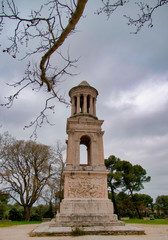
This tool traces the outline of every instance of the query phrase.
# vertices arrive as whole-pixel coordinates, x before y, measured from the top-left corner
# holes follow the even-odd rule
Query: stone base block
[[[99,226],[81,227],[79,228],[81,232],[83,232],[86,236],[87,234],[98,235],[141,235],[145,234],[144,230],[139,228],[128,225],[121,226],[117,226],[113,225],[115,226]],[[50,236],[48,235],[56,236],[60,236],[73,235],[73,232],[78,228],[74,227],[59,227],[55,226],[51,227],[51,223],[41,223],[31,234],[31,236]]]
[[[60,214],[65,215],[97,215],[95,216],[104,215],[109,215],[113,214],[114,210],[113,209],[113,203],[108,199],[97,199],[91,198],[93,199],[83,198],[76,199],[78,198],[74,199],[63,199],[63,200],[60,205]]]
[[[68,199],[64,199],[61,204],[60,207],[60,212],[56,216],[55,222],[51,222],[51,226],[71,226],[69,227],[78,226],[109,226],[113,225],[118,226],[124,225],[124,223],[123,222],[119,222],[117,218],[117,215],[113,214],[113,203],[108,199],[72,199],[74,200]]]
[[[108,216],[62,216],[60,217],[59,215],[59,219],[56,219],[56,221],[52,221],[50,225],[50,227],[78,227],[99,226],[124,226],[125,224],[126,223],[116,220],[110,220]]]

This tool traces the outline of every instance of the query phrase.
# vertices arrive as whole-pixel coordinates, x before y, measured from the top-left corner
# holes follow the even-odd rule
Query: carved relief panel
[[[82,174],[76,173],[65,175],[65,198],[107,198],[107,176],[108,175],[99,173],[97,174],[93,174],[89,172],[88,173]]]

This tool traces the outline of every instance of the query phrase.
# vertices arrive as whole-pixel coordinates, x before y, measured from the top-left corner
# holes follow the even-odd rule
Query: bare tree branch
[[[45,66],[46,62],[51,56],[63,43],[67,37],[75,28],[75,27],[82,15],[86,4],[87,2],[87,0],[78,0],[75,12],[71,14],[73,15],[72,16],[69,20],[69,22],[67,26],[62,32],[60,36],[56,42],[54,44],[45,54],[42,58],[40,64],[41,74],[41,78],[42,82],[46,83],[49,92],[50,91],[52,90],[53,81],[51,81],[47,78],[46,73],[46,68]],[[60,19],[60,14],[59,17]]]
[[[118,1],[110,0],[101,0],[103,5],[103,7],[101,7],[98,11],[97,9],[97,13],[98,15],[102,13],[104,13],[107,15],[108,19],[111,15],[118,7],[123,6],[130,1],[128,0],[116,0]]]
[[[152,6],[154,7],[149,6],[149,4],[142,2],[138,2],[136,3],[138,6],[140,10],[140,14],[138,14],[138,18],[136,19],[134,19],[125,15],[124,15],[128,20],[128,25],[131,26],[135,26],[136,30],[135,32],[132,32],[136,34],[141,30],[141,28],[145,25],[143,24],[148,23],[148,27],[152,28],[153,26],[153,21],[152,17],[154,12],[160,7],[165,5],[168,4],[168,0],[158,0],[156,4],[156,5]]]
[[[51,96],[46,99],[44,108],[36,118],[36,119],[25,127],[35,127],[33,132],[36,136],[37,128],[41,127],[44,122],[50,123],[45,111],[50,110],[54,110],[54,105],[50,106],[49,102],[55,98],[59,101],[68,105],[63,96],[59,92],[57,88],[59,83],[63,78],[65,76],[73,76],[71,69],[75,67],[77,60],[71,60],[69,50],[66,57],[61,53],[60,48],[70,33],[74,31],[77,24],[83,13],[86,4],[88,0],[73,0],[66,1],[52,0],[48,0],[46,4],[40,6],[38,11],[32,10],[29,18],[22,17],[22,16],[15,4],[14,0],[1,1],[1,3],[0,24],[0,28],[3,29],[7,21],[15,22],[14,35],[10,37],[11,45],[2,50],[4,51],[2,52],[10,54],[15,59],[20,53],[20,48],[25,46],[27,50],[21,59],[29,58],[33,55],[39,55],[41,59],[39,64],[33,64],[29,61],[24,77],[20,80],[12,84],[7,85],[17,88],[16,92],[12,95],[6,97],[7,102],[0,105],[10,108],[13,104],[14,100],[18,98],[19,94],[28,87],[32,87],[32,90],[40,91],[40,89],[50,92]],[[57,57],[57,61],[55,67],[51,62],[51,58],[54,53]]]

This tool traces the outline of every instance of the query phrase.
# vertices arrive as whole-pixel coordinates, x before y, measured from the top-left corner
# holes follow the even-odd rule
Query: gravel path
[[[138,236],[139,235],[130,236],[132,235],[126,236],[103,236],[93,235],[74,237],[69,236],[63,237],[65,236],[51,237],[29,237],[29,233],[35,228],[39,225],[26,225],[14,226],[6,228],[0,228],[0,240],[41,240],[39,239],[46,240],[74,240],[72,239],[79,240],[168,240],[168,225],[144,225],[140,224],[136,225],[137,224],[130,224],[133,226],[138,226],[146,231],[146,235],[142,235]]]

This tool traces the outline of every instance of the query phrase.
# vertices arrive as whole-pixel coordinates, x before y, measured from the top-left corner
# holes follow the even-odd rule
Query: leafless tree
[[[38,144],[32,141],[25,141],[21,140],[19,141],[6,134],[5,136],[1,136],[0,159],[0,175],[1,183],[0,188],[10,194],[11,198],[12,198],[20,205],[24,207],[24,212],[25,220],[30,221],[30,212],[31,208],[36,201],[42,196],[43,191],[45,187],[53,176],[55,178],[60,176],[56,175],[59,174],[59,164],[51,147],[46,145]]]
[[[63,172],[65,164],[65,157],[64,155],[66,147],[59,141],[57,141],[56,146],[53,147],[53,150],[57,164],[58,168],[57,173],[56,175],[50,178],[45,188],[45,190],[43,194],[43,198],[48,205],[51,202],[56,205],[61,202],[61,201],[63,198],[63,191],[64,185]]]
[[[76,27],[84,12],[88,0],[48,0],[36,10],[32,10],[27,18],[22,16],[22,14],[16,5],[14,0],[1,0],[0,21],[0,31],[2,32],[9,23],[14,24],[14,30],[10,38],[11,44],[3,49],[3,52],[9,54],[14,58],[19,58],[19,53],[25,51],[23,58],[27,58],[28,62],[24,77],[11,85],[17,89],[15,93],[7,98],[7,102],[1,105],[10,107],[18,96],[25,88],[30,87],[34,90],[41,90],[47,91],[51,94],[46,100],[44,108],[36,118],[35,120],[30,123],[28,127],[35,126],[34,134],[36,135],[37,130],[45,121],[49,123],[46,111],[50,110],[54,111],[54,105],[51,105],[51,101],[55,98],[59,101],[68,104],[65,100],[63,96],[59,94],[58,87],[58,83],[67,75],[73,75],[74,73],[71,69],[76,66],[77,59],[72,59],[69,53],[65,56],[61,51],[61,47],[69,35],[75,32]],[[168,0],[154,0],[151,7],[145,0],[142,2],[137,2],[140,12],[137,19],[134,19],[129,16],[125,16],[128,20],[128,24],[136,27],[135,33],[138,33],[144,24],[148,23],[149,28],[153,26],[152,19],[153,12],[157,10],[158,8],[167,4]],[[96,2],[101,6],[97,9],[97,14],[105,13],[109,18],[114,11],[119,7],[122,7],[131,2],[130,0],[100,0]],[[33,64],[31,60],[32,55],[35,55],[37,59],[37,63]],[[59,60],[55,63],[52,62],[53,55],[59,57]]]

